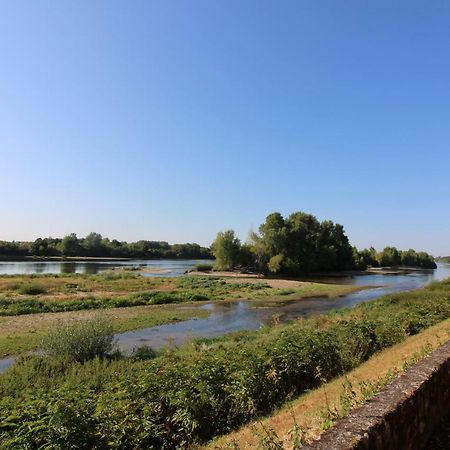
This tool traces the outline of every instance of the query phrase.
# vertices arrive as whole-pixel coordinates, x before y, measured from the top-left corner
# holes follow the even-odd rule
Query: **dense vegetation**
[[[69,322],[54,328],[46,335],[42,341],[41,349],[46,355],[59,357],[61,356],[73,362],[84,362],[95,358],[96,357],[104,358],[113,353],[115,345],[114,329],[112,323],[104,318],[99,317],[95,317],[89,320],[77,320]]]
[[[163,241],[154,241],[142,240],[130,243],[107,238],[103,238],[101,234],[92,232],[84,238],[79,238],[73,233],[62,238],[39,238],[32,242],[14,242],[0,241],[0,257],[17,257],[34,256],[45,257],[56,256],[79,257],[104,257],[127,258],[185,258],[196,259],[211,258],[210,250],[195,243],[179,244],[171,245]]]
[[[375,267],[412,267],[428,269],[433,269],[437,268],[434,258],[425,252],[416,252],[415,250],[411,249],[405,251],[399,250],[395,247],[385,247],[381,252],[377,252],[373,247],[355,253],[355,266],[364,268],[368,266]]]
[[[440,262],[446,263],[450,263],[450,256],[445,256],[443,257],[439,257],[438,260]]]
[[[269,412],[276,406],[300,393],[353,368],[381,349],[388,347],[450,316],[450,280],[413,292],[389,295],[377,300],[327,315],[253,332],[245,332],[212,340],[199,340],[180,349],[168,349],[160,354],[142,351],[142,358],[95,358],[80,364],[63,355],[50,356],[36,355],[22,359],[0,377],[0,440],[4,449],[27,448],[68,449],[82,448],[101,449],[163,449],[184,448],[230,430],[258,416]]]
[[[270,214],[259,228],[259,233],[252,233],[248,244],[241,244],[240,240],[236,237],[232,229],[218,234],[212,246],[212,250],[216,260],[215,269],[220,270],[228,270],[238,266],[250,266],[259,271],[292,275],[300,275],[305,273],[339,271],[355,269],[363,270],[370,266],[376,267],[380,266],[387,267],[404,266],[434,269],[436,265],[432,256],[424,252],[417,252],[413,250],[401,251],[393,247],[387,247],[379,253],[373,248],[360,251],[350,245],[349,240],[344,231],[343,226],[328,220],[320,222],[314,216],[301,212],[296,212],[285,218],[279,213]]]

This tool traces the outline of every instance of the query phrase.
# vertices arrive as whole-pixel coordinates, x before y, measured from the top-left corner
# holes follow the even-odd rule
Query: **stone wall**
[[[309,445],[304,446],[301,450],[421,450],[425,445],[442,418],[450,408],[450,340],[430,355],[413,367],[380,392],[376,397],[355,410],[347,417],[337,422],[335,426],[324,433],[319,440]]]

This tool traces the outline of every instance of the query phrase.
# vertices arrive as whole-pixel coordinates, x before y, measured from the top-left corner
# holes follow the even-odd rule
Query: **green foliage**
[[[61,253],[64,256],[77,256],[82,254],[82,252],[81,247],[76,234],[75,233],[71,233],[63,238],[60,245]]]
[[[390,267],[395,266],[399,266],[401,263],[401,256],[398,250],[394,247],[385,247],[378,257],[380,265],[385,267],[388,266]]]
[[[4,298],[0,298],[0,316],[6,316],[39,313],[70,311],[111,308],[116,308],[157,304],[167,304],[191,301],[200,301],[209,299],[205,295],[189,292],[170,292],[148,291],[123,296],[109,297],[86,297],[75,300],[54,300],[50,301],[31,299],[16,299],[12,300]]]
[[[78,238],[74,232],[62,238],[39,238],[32,242],[12,242],[0,241],[0,256],[9,257],[44,256],[143,258],[211,258],[213,253],[217,260],[215,266],[216,270],[230,270],[239,266],[257,269],[262,272],[270,272],[298,276],[306,273],[338,271],[354,269],[363,270],[367,267],[390,266],[405,266],[432,269],[436,268],[434,258],[426,253],[413,250],[402,251],[392,247],[387,247],[378,253],[373,247],[359,251],[351,246],[342,226],[327,220],[319,222],[315,216],[302,212],[294,212],[285,219],[279,212],[267,215],[265,222],[259,226],[259,233],[251,233],[251,244],[242,244],[232,230],[219,233],[210,250],[193,243],[171,245],[164,241],[154,241],[142,240],[130,243],[103,238],[101,234],[93,232],[88,234],[85,238]]]
[[[212,246],[212,251],[216,261],[214,265],[214,270],[231,270],[240,263],[240,258],[239,260],[241,245],[240,240],[236,237],[233,230],[228,230],[224,232],[219,232]]]
[[[26,297],[0,296],[0,316],[8,316],[28,314],[100,309],[175,303],[203,301],[208,300],[218,300],[229,298],[233,294],[251,297],[253,293],[258,293],[260,298],[269,295],[272,291],[269,285],[263,282],[251,283],[246,282],[238,283],[230,283],[218,278],[194,276],[196,277],[181,277],[170,280],[169,287],[176,287],[171,290],[148,290],[116,295],[94,295],[87,293],[83,296],[74,296],[70,298],[50,297]],[[113,291],[116,284],[119,291],[125,290],[128,282],[139,281],[131,286],[143,287],[138,278],[133,272],[122,271],[113,271],[90,278],[89,281],[108,291]],[[89,291],[89,286],[83,287],[75,283],[66,283],[63,292],[68,293]],[[58,278],[58,275],[52,275],[44,278]],[[20,285],[12,283],[13,287],[20,289]],[[156,280],[153,287],[158,288],[159,284]],[[71,278],[84,277],[76,275]]]
[[[0,440],[4,449],[25,448],[51,448],[134,449],[139,448],[170,449],[187,447],[228,431],[269,412],[291,398],[360,364],[376,352],[450,316],[450,283],[446,282],[419,291],[392,295],[328,315],[252,332],[242,332],[212,340],[200,340],[179,349],[172,349],[145,360],[131,358],[115,360],[94,358],[83,363],[73,363],[63,356],[56,359],[36,355],[23,360],[0,376],[0,416],[6,418],[0,422]],[[348,384],[342,397],[340,410],[328,411],[326,426],[354,404],[353,388]],[[265,444],[270,445],[277,441],[269,431]],[[207,285],[208,280],[199,279],[185,282]]]
[[[269,262],[268,262],[267,266],[270,272],[275,273],[279,272],[280,271],[282,266],[281,267],[284,258],[282,254],[278,254],[270,258]]]
[[[134,349],[132,353],[132,358],[136,360],[147,360],[154,359],[158,354],[154,349],[149,346],[145,345],[143,345]]]
[[[400,266],[411,267],[415,267],[427,269],[434,269],[437,267],[433,257],[425,252],[417,252],[412,249],[405,251],[401,251],[394,247],[386,247],[377,255],[378,265],[385,267],[395,267]]]
[[[437,267],[433,257],[425,252],[417,252],[412,249],[405,251],[400,251],[401,260],[401,264],[404,266],[414,267],[418,267],[430,269],[434,269]]]
[[[23,295],[38,295],[46,293],[46,287],[36,283],[29,283],[19,287],[19,293]]]
[[[65,357],[76,362],[83,362],[98,357],[104,357],[113,351],[115,343],[112,324],[105,319],[97,318],[80,321],[74,321],[60,325],[49,332],[42,342],[42,349],[46,354],[61,357]]]
[[[262,271],[266,271],[298,275],[309,272],[344,270],[354,268],[353,251],[341,225],[328,221],[319,222],[315,216],[301,212],[295,212],[285,219],[278,213],[270,214],[259,228],[259,234],[253,233],[251,237],[253,242],[254,252],[257,264]]]
[[[62,238],[39,238],[32,242],[12,242],[0,241],[0,256],[11,257],[37,256],[44,257],[55,256],[86,257],[147,258],[184,258],[188,259],[201,258],[211,258],[210,250],[195,243],[177,244],[171,245],[164,241],[152,241],[144,240],[128,243],[124,241],[111,240],[103,237],[100,233],[91,232],[84,238],[78,238],[76,234],[72,233]]]
[[[211,264],[200,263],[195,266],[194,270],[201,272],[207,272],[212,271],[213,267],[213,265]]]

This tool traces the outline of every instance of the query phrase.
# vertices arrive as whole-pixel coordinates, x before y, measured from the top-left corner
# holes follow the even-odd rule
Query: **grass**
[[[29,284],[24,284],[19,286],[18,292],[22,295],[32,295],[32,296],[46,293],[46,289],[43,285],[35,283],[27,283]]]
[[[68,322],[75,320],[88,319],[95,316],[97,311],[82,311],[66,312],[50,314],[39,314],[16,316],[0,317],[0,358],[18,354],[38,348],[42,339],[50,328],[59,323]],[[116,333],[166,324],[189,319],[195,317],[206,318],[210,312],[187,304],[182,310],[174,305],[156,305],[154,306],[144,306],[110,309],[103,313],[111,322]]]
[[[312,296],[331,296],[342,295],[361,288],[350,286],[283,280],[235,279],[226,279],[207,277],[154,278],[146,277],[127,271],[115,271],[93,276],[76,274],[68,275],[30,275],[4,276],[0,277],[0,316],[7,316],[114,308],[149,305],[179,303],[198,301],[230,301],[238,299],[284,301]],[[289,288],[284,287],[287,282]]]
[[[82,363],[70,363],[66,360],[35,355],[23,359],[0,376],[0,415],[6,419],[0,423],[0,440],[4,448],[79,448],[108,449],[157,448],[161,449],[184,448],[203,443],[215,436],[229,432],[244,424],[268,414],[306,393],[320,392],[319,386],[325,386],[327,395],[321,394],[321,429],[330,426],[335,418],[349,410],[356,398],[347,384],[341,401],[342,384],[339,388],[339,408],[335,409],[328,397],[328,390],[336,377],[347,374],[384,350],[397,345],[450,317],[450,280],[418,291],[391,295],[348,309],[255,331],[243,332],[213,340],[199,340],[178,349],[170,348],[149,359],[96,359]],[[363,397],[376,390],[381,371],[374,366],[375,382],[360,389]],[[266,427],[264,445],[277,440],[277,433]],[[305,427],[296,423],[296,439],[303,439]],[[255,291],[267,289],[259,286]]]
[[[59,324],[55,327],[51,329],[42,341],[42,350],[44,354],[53,357],[61,357],[66,358],[72,362],[85,362],[97,358],[104,358],[111,354],[116,348],[116,341],[114,335],[114,329],[110,321],[103,317],[94,317],[89,320],[77,320],[67,323]]]

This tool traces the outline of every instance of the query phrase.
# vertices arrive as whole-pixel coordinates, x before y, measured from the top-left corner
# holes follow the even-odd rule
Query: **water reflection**
[[[144,270],[143,275],[151,277],[172,276],[181,276],[188,270],[193,269],[197,263],[209,263],[212,261],[206,260],[134,260],[88,261],[30,261],[0,261],[0,275],[5,274],[9,275],[18,274],[67,274],[76,273],[93,275],[106,270],[110,270],[116,268],[136,268]]]

